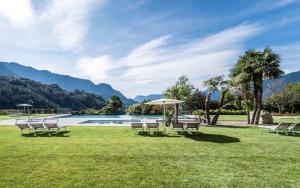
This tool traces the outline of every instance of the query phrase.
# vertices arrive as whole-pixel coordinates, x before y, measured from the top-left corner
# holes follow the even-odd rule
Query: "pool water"
[[[164,117],[160,115],[70,115],[68,116],[63,117],[66,118],[85,118],[89,119],[96,118],[106,119],[107,118],[112,119],[110,118],[117,119],[129,119],[127,120],[134,119],[144,119],[142,118],[151,119],[158,119]]]
[[[65,116],[62,118],[69,118],[77,121],[78,124],[85,125],[114,125],[125,126],[129,126],[130,124],[131,119],[142,119],[143,123],[144,121],[145,123],[146,119],[163,119],[163,116],[159,115],[68,115],[70,116]],[[189,117],[181,116],[178,118],[189,119],[187,118]]]
[[[79,123],[82,124],[93,124],[108,125],[128,125],[130,124],[130,120],[89,120]]]

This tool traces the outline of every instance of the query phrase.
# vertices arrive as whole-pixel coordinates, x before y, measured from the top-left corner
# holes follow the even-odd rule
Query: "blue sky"
[[[46,69],[56,73],[65,74],[77,77],[89,79],[96,83],[108,83],[129,97],[133,97],[138,94],[160,93],[167,87],[173,84],[180,75],[186,74],[195,86],[201,88],[202,81],[210,77],[222,74],[226,75],[239,56],[247,49],[252,48],[261,49],[269,45],[282,57],[282,68],[286,73],[300,70],[300,2],[296,0],[263,0],[259,1],[243,0],[220,0],[216,1],[206,0],[66,0],[0,0],[0,60],[16,62],[39,69]]]

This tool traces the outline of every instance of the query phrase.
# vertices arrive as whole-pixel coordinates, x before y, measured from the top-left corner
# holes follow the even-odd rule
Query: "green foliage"
[[[222,85],[224,81],[224,76],[222,75],[219,76],[213,77],[203,82],[203,84],[206,88],[207,86],[208,92],[214,93],[213,92],[217,91],[221,84]]]
[[[200,109],[201,110],[197,110],[193,111],[193,115],[204,116],[206,114],[204,110]]]
[[[222,109],[220,115],[245,115],[247,114],[246,110],[230,110]],[[195,115],[203,116],[205,115],[205,111],[201,110],[197,110],[192,113]],[[218,110],[210,110],[210,114],[213,115],[215,115],[217,111]]]
[[[112,96],[111,96],[109,100],[109,104],[108,104],[111,108],[113,114],[117,114],[120,109],[121,109],[123,104],[120,98],[121,97],[119,97],[115,95],[114,95]]]
[[[169,88],[164,92],[164,97],[165,95],[168,99],[169,98],[180,100],[185,100],[191,95],[194,88],[195,87],[191,84],[189,82],[188,78],[184,75],[180,77],[179,76],[178,82],[177,80],[176,84]]]
[[[249,91],[249,83],[252,82],[253,84],[253,97],[254,105],[253,103],[254,110],[253,108],[254,114],[253,112],[251,123],[254,124],[258,124],[260,115],[260,112],[262,108],[263,86],[263,79],[273,79],[280,78],[284,73],[280,68],[280,59],[279,55],[273,52],[271,48],[267,47],[263,51],[259,51],[252,49],[246,51],[244,55],[240,57],[238,61],[235,65],[230,72],[231,81],[236,88],[241,88],[242,92],[243,92],[243,96],[247,110],[249,113],[248,99],[249,99],[248,95]],[[250,123],[250,118],[248,114],[248,123]]]
[[[11,109],[16,108],[16,105],[22,103],[27,103],[29,100],[33,101],[34,108],[45,108],[43,109],[52,108],[70,108],[74,110],[79,110],[88,108],[99,109],[103,107],[105,103],[104,99],[97,95],[84,92],[84,91],[75,90],[74,92],[68,92],[62,89],[56,85],[50,85],[42,84],[37,82],[22,78],[0,77],[0,108],[7,109]]]
[[[270,96],[266,99],[264,104],[265,108],[269,110],[270,111],[282,113],[286,112],[293,113],[298,112],[299,114],[300,104],[300,82],[295,82],[297,83],[292,83],[290,84],[284,89],[280,92],[278,92]]]
[[[119,97],[115,95],[111,96],[108,102],[108,104],[101,109],[101,113],[107,115],[113,114],[114,115],[118,114],[123,113],[123,109],[122,108],[123,104],[120,98],[121,97]]]
[[[189,81],[187,77],[188,76],[182,75],[184,76],[179,77],[178,82],[177,80],[176,84],[169,88],[164,92],[164,95],[165,97],[173,99],[186,101],[187,98],[190,97],[194,89],[194,87]],[[178,119],[179,109],[179,104],[176,104],[175,107],[175,119]]]
[[[205,93],[200,91],[197,89],[193,91],[189,97],[188,97],[183,105],[184,105],[185,109],[186,110],[191,112],[198,109],[204,109],[205,97],[206,97]]]
[[[128,107],[127,112],[128,114],[132,115],[136,114],[147,115],[161,115],[162,113],[162,107],[158,105],[150,105],[144,104],[149,101],[143,101],[143,102],[139,104],[135,104]]]
[[[79,113],[80,114],[85,114],[94,115],[101,114],[101,112],[99,110],[93,109],[88,108],[88,109],[81,110]]]

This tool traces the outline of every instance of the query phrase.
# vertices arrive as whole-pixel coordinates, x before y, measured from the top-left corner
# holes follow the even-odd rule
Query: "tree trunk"
[[[262,103],[263,87],[263,82],[262,77],[260,77],[257,83],[258,83],[257,86],[258,86],[257,89],[258,93],[257,98],[257,108],[255,120],[255,124],[257,125],[259,123],[260,115],[262,107]]]
[[[224,90],[223,92],[222,90],[220,101],[217,112],[215,114],[211,123],[213,125],[215,125],[216,124],[220,114],[223,107],[223,103],[224,103],[225,96],[228,90]]]
[[[178,123],[178,119],[179,109],[179,104],[175,104],[175,123]]]
[[[247,114],[247,123],[250,124],[250,112],[248,104],[248,100],[247,93],[248,93],[245,89],[243,92],[243,96],[246,108]]]
[[[254,103],[253,108],[253,112],[251,120],[251,124],[254,124],[256,116],[256,114],[258,106],[258,92],[257,83],[257,79],[255,76],[253,79],[253,84],[254,88],[253,93],[253,98],[254,102],[253,100]]]
[[[211,94],[212,94],[209,90],[208,93],[206,97],[205,104],[205,110],[206,114],[207,122],[209,125],[211,124],[210,119],[210,104]]]

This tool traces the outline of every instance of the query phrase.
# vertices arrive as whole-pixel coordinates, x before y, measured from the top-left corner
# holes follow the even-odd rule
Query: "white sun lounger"
[[[298,119],[295,119],[295,123],[289,128],[289,132],[291,132],[294,136],[295,134],[295,132],[300,132],[300,118],[296,118]]]
[[[143,131],[143,123],[141,119],[131,119],[130,123],[131,125],[132,130],[135,131],[133,130]]]
[[[159,132],[159,125],[158,121],[154,120],[156,121],[150,121],[146,122],[146,130],[150,133],[152,129],[154,132]]]
[[[16,119],[16,120],[15,124],[20,131],[21,131],[21,135],[23,135],[23,131],[26,130],[28,130],[29,134],[31,131],[31,127],[29,125],[29,120],[27,119]]]
[[[36,136],[37,131],[39,130],[43,132],[46,131],[43,129],[45,129],[43,125],[43,119],[39,118],[30,118],[28,122],[29,126]]]
[[[264,129],[268,129],[270,133],[271,132],[276,132],[278,136],[278,134],[281,133],[279,132],[284,133],[288,135],[288,133],[290,133],[292,128],[294,125],[294,123],[287,123],[283,122],[281,123],[280,123],[277,125],[266,126],[268,125],[257,126],[261,128],[260,132]]]
[[[59,126],[58,124],[58,120],[60,119],[56,118],[44,118],[43,121],[43,126],[50,136],[51,130],[53,131],[57,130],[56,131],[58,134],[62,128],[64,128],[66,132],[66,127],[64,126]]]

